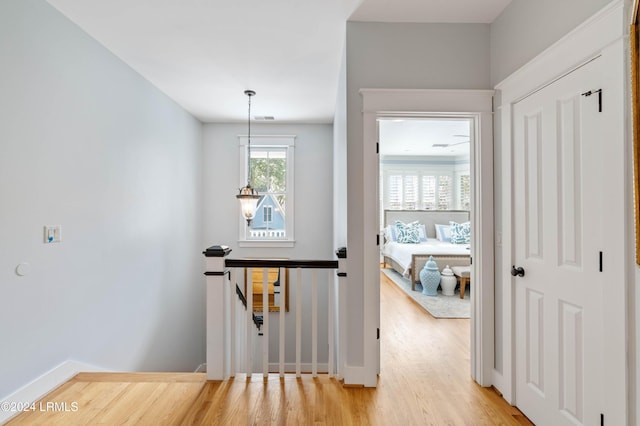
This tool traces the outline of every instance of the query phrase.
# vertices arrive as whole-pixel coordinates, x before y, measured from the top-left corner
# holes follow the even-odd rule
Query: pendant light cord
[[[248,156],[247,162],[248,184],[249,187],[251,187],[251,170],[250,166],[251,154],[251,146],[250,148],[251,140],[251,123],[250,119],[251,105],[251,94],[248,94],[248,99],[249,97],[248,104],[248,149],[247,158]]]

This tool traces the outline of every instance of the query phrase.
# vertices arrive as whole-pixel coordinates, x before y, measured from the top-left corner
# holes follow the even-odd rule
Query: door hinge
[[[473,259],[470,255],[470,265],[474,264],[473,263]]]
[[[604,426],[604,414],[601,413],[600,418],[601,422],[600,420],[600,425],[603,426]]]
[[[381,245],[380,244],[380,235],[378,234],[376,235],[377,239],[376,237],[377,242],[377,246]]]
[[[377,141],[376,146],[376,154],[379,154],[379,144]]]
[[[601,250],[599,253],[599,272],[603,272],[603,253]]]
[[[599,90],[590,90],[581,94],[583,96],[588,97],[596,93],[598,93],[599,105],[599,112],[602,112],[602,89],[597,89]]]
[[[380,330],[381,329],[377,328],[377,340],[381,339],[380,338]]]

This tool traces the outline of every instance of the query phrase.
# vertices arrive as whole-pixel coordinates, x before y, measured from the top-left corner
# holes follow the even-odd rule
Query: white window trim
[[[246,235],[246,223],[238,210],[238,234],[239,238],[238,243],[239,247],[294,247],[295,243],[294,232],[294,213],[295,209],[294,192],[294,167],[295,141],[296,135],[251,135],[251,147],[287,147],[287,194],[286,239],[248,239]],[[247,182],[247,151],[248,139],[247,135],[238,135],[239,145],[239,187],[243,187]]]

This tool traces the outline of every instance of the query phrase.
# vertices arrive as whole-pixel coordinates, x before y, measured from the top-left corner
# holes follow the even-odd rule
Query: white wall
[[[66,360],[76,360],[114,370],[141,371],[193,371],[204,359],[204,280],[202,276],[201,196],[201,124],[77,27],[42,0],[3,0],[0,4],[0,217],[0,321],[3,331],[0,355],[0,399]],[[63,243],[47,245],[43,244],[43,225],[62,225]],[[18,277],[14,268],[23,261],[31,265],[30,275]]]
[[[363,330],[364,259],[363,254],[365,241],[375,241],[373,236],[365,236],[362,224],[364,216],[371,213],[363,210],[363,132],[361,88],[471,89],[488,89],[490,84],[489,47],[489,26],[484,24],[400,24],[347,22],[347,107],[348,129],[347,138],[348,222],[348,275],[349,287],[347,297],[349,307],[347,363],[355,366],[362,365],[364,361],[362,329]]]
[[[295,246],[291,248],[250,248],[238,246],[238,222],[242,220],[235,195],[246,182],[240,179],[239,162],[238,136],[247,134],[247,124],[215,124],[204,124],[203,146],[204,176],[203,198],[204,202],[204,227],[205,245],[228,245],[232,250],[229,258],[256,257],[278,257],[296,259],[336,260],[333,244],[333,157],[332,124],[303,124],[297,125],[275,124],[251,124],[252,135],[296,135],[294,160],[295,186]],[[319,275],[320,308],[319,312],[320,338],[326,341],[327,319],[326,313],[328,273],[335,275],[335,269]],[[287,329],[290,336],[295,335],[294,310],[295,293],[292,289],[290,296],[291,309],[287,317]],[[309,324],[311,311],[309,293],[305,293],[303,303],[305,316],[303,327]],[[272,333],[271,349],[277,347],[277,318],[273,316],[272,324],[275,328]],[[295,361],[293,349],[293,339],[288,339],[287,362]],[[327,361],[327,346],[319,345],[318,362]],[[310,362],[310,343],[303,346],[303,362]],[[309,284],[310,275],[304,275],[303,279]],[[294,270],[291,279],[295,278]]]
[[[538,0],[534,1],[526,0],[513,0],[503,12],[491,25],[491,82],[494,86],[595,13],[612,0]]]
[[[333,129],[333,168],[334,172],[333,179],[333,216],[334,248],[347,247],[347,120],[346,113],[347,109],[346,80],[346,45],[342,56]],[[336,363],[338,367],[338,376],[342,378],[344,374],[344,365],[347,337],[341,330],[346,330],[348,303],[346,299],[346,289],[339,286],[339,281],[336,276],[334,284],[334,291],[337,309],[334,335],[339,337],[336,356]]]

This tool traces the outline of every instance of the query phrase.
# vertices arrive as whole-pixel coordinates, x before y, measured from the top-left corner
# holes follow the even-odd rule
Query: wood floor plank
[[[128,425],[348,425],[523,425],[532,424],[516,408],[512,407],[493,389],[481,387],[470,379],[469,343],[470,339],[469,319],[435,319],[381,274],[381,371],[377,388],[346,387],[339,381],[323,375],[313,379],[308,373],[298,380],[292,374],[281,378],[275,373],[264,380],[261,374],[247,378],[243,375],[223,382],[207,382],[203,373],[81,373],[45,397],[40,402],[77,403],[77,411],[38,411],[23,413],[11,420],[7,425]]]

